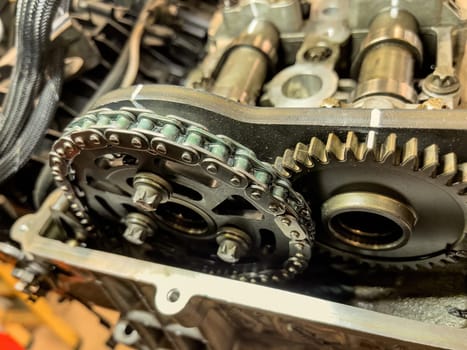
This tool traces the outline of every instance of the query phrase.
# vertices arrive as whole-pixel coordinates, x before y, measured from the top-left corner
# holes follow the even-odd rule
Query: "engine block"
[[[28,162],[13,161],[19,146],[7,153],[15,137],[6,137],[0,148],[0,164],[39,168],[40,175],[17,170],[0,189],[0,205],[6,218],[1,228],[10,234],[0,245],[0,255],[15,262],[19,288],[34,299],[52,290],[87,303],[115,308],[121,315],[108,346],[120,343],[139,349],[462,349],[466,347],[467,167],[467,87],[467,5],[464,1],[272,0],[226,0],[221,4],[191,0],[181,1],[149,0],[140,4],[86,1],[61,7],[50,34],[66,59],[59,61],[68,79],[57,102],[60,107],[46,122],[38,117],[49,113],[38,98],[25,122],[49,130]],[[14,65],[5,53],[0,68],[13,66],[12,85],[30,43],[19,32],[17,40],[18,57]],[[4,131],[14,127],[10,114],[17,101],[6,83]],[[24,199],[33,193],[37,211],[17,194],[24,178],[36,181],[35,190],[24,190]],[[22,3],[44,0],[24,0],[17,9],[18,23],[23,23]],[[58,71],[50,68],[50,83]],[[17,130],[20,141],[28,137]]]

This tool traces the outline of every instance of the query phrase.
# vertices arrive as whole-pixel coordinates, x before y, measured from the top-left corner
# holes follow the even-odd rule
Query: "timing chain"
[[[304,199],[292,189],[290,183],[278,174],[270,164],[258,160],[254,152],[227,137],[212,134],[203,126],[173,115],[161,116],[149,110],[132,108],[123,108],[119,110],[101,109],[92,111],[72,121],[65,130],[63,134],[55,143],[50,154],[50,164],[55,181],[70,203],[70,210],[83,227],[83,231],[76,234],[76,239],[84,241],[89,234],[95,233],[96,229],[92,222],[87,208],[81,199],[85,195],[75,182],[75,173],[73,167],[73,159],[83,151],[96,149],[111,148],[113,144],[123,148],[149,153],[155,156],[191,165],[199,165],[212,176],[237,188],[244,188],[246,195],[265,211],[274,215],[277,226],[289,240],[289,256],[280,269],[261,271],[244,271],[231,274],[230,277],[251,282],[264,282],[291,279],[306,268],[311,254],[311,245],[314,238],[314,227],[311,217],[311,212]]]

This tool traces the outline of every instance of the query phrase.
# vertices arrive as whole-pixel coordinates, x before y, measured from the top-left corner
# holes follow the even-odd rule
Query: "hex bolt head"
[[[219,245],[217,252],[218,257],[225,262],[230,263],[234,263],[239,262],[240,258],[244,256],[244,252],[239,243],[233,240],[225,239]]]
[[[459,80],[454,76],[449,75],[443,76],[433,73],[424,79],[423,86],[430,92],[442,95],[455,93],[459,90],[460,86]]]
[[[232,264],[238,262],[242,258],[247,255],[248,252],[252,243],[250,236],[243,231],[237,228],[228,226],[222,228],[218,231],[216,240],[219,245],[217,252],[217,256],[223,261]]]
[[[132,199],[134,204],[144,211],[155,211],[160,203],[164,203],[169,199],[172,192],[172,189],[169,183],[162,178],[152,173],[139,173],[134,177],[133,184],[135,191]]]
[[[127,226],[123,234],[123,237],[130,242],[136,245],[140,245],[144,243],[146,239],[154,233],[156,229],[156,227],[152,220],[148,217],[140,213],[129,213],[124,221]]]
[[[133,202],[141,209],[145,211],[155,211],[160,203],[163,197],[163,195],[159,189],[149,186],[141,185],[137,187],[135,192],[132,198]]]
[[[125,230],[123,235],[125,239],[134,244],[139,245],[143,244],[146,239],[148,235],[148,234],[144,228],[144,227],[135,224],[131,224]]]

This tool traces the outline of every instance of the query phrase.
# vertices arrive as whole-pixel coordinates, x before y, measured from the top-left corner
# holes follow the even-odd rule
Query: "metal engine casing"
[[[117,309],[122,316],[113,330],[113,341],[142,349],[435,349],[440,348],[463,349],[467,343],[465,312],[467,301],[465,290],[467,244],[464,231],[449,239],[445,247],[429,254],[430,243],[421,239],[422,253],[391,256],[391,248],[376,249],[325,241],[319,211],[323,202],[336,194],[337,190],[313,203],[319,191],[299,177],[315,170],[313,161],[338,167],[349,160],[351,169],[366,162],[366,151],[381,154],[397,134],[387,166],[400,166],[403,174],[390,185],[408,193],[403,175],[430,185],[454,198],[459,214],[451,222],[466,223],[466,207],[467,115],[465,111],[466,19],[452,1],[346,1],[242,0],[237,3],[228,1],[212,18],[204,60],[191,73],[183,86],[141,84],[111,92],[100,98],[91,109],[71,123],[51,150],[51,168],[59,188],[46,199],[37,213],[19,218],[11,229],[11,236],[22,248],[1,244],[0,251],[18,262],[23,290],[36,297],[53,289],[84,301]],[[164,158],[179,164],[156,175],[169,174],[164,190],[171,192],[178,169],[201,167],[205,176],[224,182],[221,171],[239,170],[232,158],[217,155],[211,146],[225,143],[250,161],[252,167],[234,174],[246,181],[244,198],[262,211],[263,217],[291,218],[298,237],[284,229],[288,244],[275,273],[259,265],[244,273],[214,251],[200,265],[187,263],[193,256],[178,257],[164,240],[157,254],[146,254],[137,247],[157,240],[162,226],[156,219],[153,232],[125,242],[121,228],[128,225],[129,211],[150,215],[145,209],[111,196],[106,205],[92,207],[92,193],[80,184],[92,184],[88,170],[99,166],[95,159],[86,166],[86,153],[99,148],[143,152],[155,170]],[[191,123],[172,139],[154,126],[171,118]],[[266,205],[252,194],[250,182],[261,185],[261,170],[271,177],[265,179],[267,200]],[[189,145],[187,135],[194,130],[210,142]],[[154,114],[155,124],[143,130],[141,116]],[[425,207],[435,206],[436,199],[427,190]],[[177,148],[200,155],[199,164]],[[97,190],[111,192],[112,177]],[[129,122],[122,127],[112,118],[118,114]],[[98,232],[106,232],[110,244],[102,243]],[[281,197],[272,191],[279,187],[289,192]],[[216,166],[213,172],[203,163],[207,159]],[[280,232],[285,221],[272,220]],[[196,248],[197,242],[188,237],[186,245]],[[313,213],[308,221],[303,213],[310,207]],[[417,236],[412,226],[406,240]],[[158,199],[164,205],[172,193]],[[423,286],[423,291],[413,286],[413,280]],[[240,219],[232,225],[243,229]],[[270,204],[279,204],[279,214]],[[235,264],[246,255],[236,255]],[[197,177],[187,170],[186,178]],[[351,193],[363,190],[356,185]],[[404,15],[390,13],[395,8]],[[457,262],[447,267],[437,266]]]

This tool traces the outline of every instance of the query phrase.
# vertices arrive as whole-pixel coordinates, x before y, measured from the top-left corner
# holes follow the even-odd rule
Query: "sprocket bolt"
[[[125,219],[126,228],[123,234],[123,237],[130,242],[136,245],[140,245],[144,243],[147,238],[153,234],[156,228],[154,224],[151,219],[144,215],[139,213],[129,213]]]
[[[241,257],[245,256],[244,255],[239,243],[235,241],[228,239],[226,239],[221,242],[217,251],[217,256],[222,260],[228,263],[235,263],[239,261]]]
[[[241,230],[233,227],[222,227],[217,234],[217,241],[219,245],[217,252],[217,256],[223,261],[232,264],[237,262],[247,254],[250,248],[251,244],[251,239],[248,234]]]
[[[138,173],[134,178],[133,185],[135,189],[135,192],[132,198],[134,204],[144,211],[155,211],[160,203],[166,202],[170,197],[172,190],[170,184],[160,177],[151,173]]]

